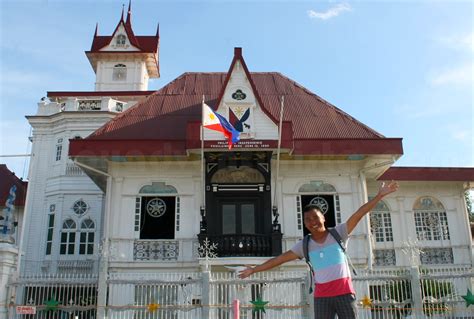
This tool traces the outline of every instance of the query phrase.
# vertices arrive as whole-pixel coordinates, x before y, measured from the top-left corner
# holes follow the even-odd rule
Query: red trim
[[[118,156],[153,156],[176,155],[186,155],[186,150],[200,148],[200,142],[193,140],[114,140],[85,139],[83,140],[70,140],[69,156],[76,156],[97,157]],[[319,140],[305,141],[308,142],[297,140],[293,142],[295,149],[293,154],[298,155],[340,155],[363,154],[387,154],[402,155],[401,139],[385,139],[381,140],[371,139],[351,139],[339,140],[329,139],[327,140]],[[276,141],[267,140],[262,142],[268,142],[269,146],[263,148],[276,148]],[[291,148],[291,142],[287,140],[282,140],[282,148]],[[206,141],[208,146],[215,142],[211,141]],[[245,148],[242,142],[241,147]]]
[[[402,138],[381,138],[379,139],[298,139],[293,141],[294,149],[293,154],[298,155],[351,155],[358,154],[362,155],[377,154],[403,155]]]
[[[175,156],[185,156],[186,154],[185,141],[173,140],[90,140],[84,140],[70,139],[69,156],[76,157],[97,157],[120,156]]]
[[[263,111],[274,123],[278,124],[279,121],[275,118],[273,116],[265,107],[260,96],[253,80],[244,60],[242,54],[242,48],[236,47],[234,50],[234,57],[232,61],[228,72],[220,93],[218,97],[216,104],[218,108],[223,98],[226,89],[231,76],[232,71],[235,65],[238,60],[240,61],[243,67],[245,73],[249,81],[254,94],[260,106]]]
[[[47,97],[68,97],[75,96],[79,97],[90,96],[149,96],[157,91],[94,91],[86,92],[88,91],[77,92],[67,91],[63,92],[59,91],[47,91]]]
[[[464,182],[469,181],[474,181],[474,168],[443,167],[391,167],[377,180],[387,180],[410,181],[462,181]]]

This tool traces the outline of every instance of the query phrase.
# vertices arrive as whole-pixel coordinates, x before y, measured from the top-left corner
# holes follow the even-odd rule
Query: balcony
[[[252,234],[236,234],[216,235],[198,234],[199,242],[202,244],[206,237],[207,237],[210,242],[216,244],[217,247],[215,252],[218,257],[262,257],[275,256],[281,254],[281,233],[275,233],[270,235]]]

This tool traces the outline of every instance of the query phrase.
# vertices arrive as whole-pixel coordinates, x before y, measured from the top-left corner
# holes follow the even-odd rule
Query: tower
[[[159,40],[159,26],[154,36],[136,36],[133,31],[131,23],[131,1],[129,4],[127,15],[125,20],[123,9],[121,17],[112,35],[108,36],[98,36],[98,24],[96,27],[91,48],[86,54],[96,75],[95,91],[144,91],[148,90],[148,82],[150,78],[159,78],[159,60],[158,56]]]

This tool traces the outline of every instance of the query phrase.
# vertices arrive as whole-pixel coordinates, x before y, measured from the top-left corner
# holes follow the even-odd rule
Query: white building
[[[354,231],[349,247],[350,258],[358,268],[372,270],[396,270],[419,265],[443,269],[455,266],[470,276],[473,263],[472,243],[464,196],[474,180],[474,168],[455,168],[393,167],[403,153],[402,139],[385,137],[281,74],[272,72],[252,73],[246,65],[240,48],[236,48],[228,73],[185,73],[156,92],[147,90],[149,78],[159,77],[159,36],[137,36],[133,34],[129,10],[126,19],[122,18],[111,36],[99,36],[96,31],[91,49],[86,54],[96,74],[96,90],[92,92],[48,92],[49,101],[39,102],[37,115],[26,116],[33,128],[33,143],[20,266],[20,276],[13,286],[17,288],[16,305],[23,305],[40,292],[27,287],[31,274],[97,274],[99,291],[93,304],[98,304],[97,315],[114,317],[117,310],[133,313],[132,305],[138,305],[143,293],[137,287],[156,274],[181,274],[192,281],[207,262],[198,258],[197,247],[206,238],[216,244],[218,257],[209,261],[211,273],[225,273],[227,266],[259,263],[288,249],[305,234],[301,208],[310,203],[319,204],[326,213],[329,226],[343,222],[376,191],[380,180],[398,180],[401,186],[399,191],[382,202]],[[200,122],[203,101],[230,121],[242,133],[241,141],[230,151],[222,135],[212,131],[204,131],[203,159],[201,155]],[[191,305],[198,307],[206,297],[195,289],[187,293]],[[305,262],[299,261],[281,267],[284,272],[305,270]],[[46,294],[30,303],[39,306],[53,299],[52,287]],[[73,309],[79,303],[73,298],[69,308],[64,298],[54,296],[66,309]],[[182,301],[182,294],[166,290],[175,303]],[[91,311],[82,309],[86,318],[96,316]],[[377,300],[380,296],[371,289],[370,298]],[[456,296],[463,294],[468,284],[461,287]],[[153,305],[150,298],[140,304]]]

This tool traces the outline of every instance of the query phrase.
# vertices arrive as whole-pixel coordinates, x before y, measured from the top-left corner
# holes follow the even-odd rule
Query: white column
[[[9,284],[12,280],[16,270],[17,264],[18,249],[13,245],[9,243],[4,242],[0,242],[0,319],[6,319],[8,316],[8,305],[10,302],[8,293],[9,289]]]

